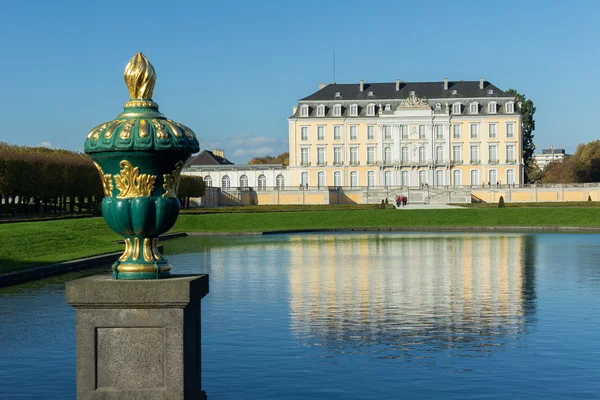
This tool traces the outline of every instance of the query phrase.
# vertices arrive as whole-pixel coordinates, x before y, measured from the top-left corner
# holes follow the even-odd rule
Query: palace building
[[[319,85],[319,90],[301,99],[289,119],[289,184],[322,188],[329,187],[391,187],[463,185],[479,186],[485,184],[521,184],[523,178],[521,120],[520,103],[497,87],[482,78],[478,81],[404,82],[376,83],[340,84]]]

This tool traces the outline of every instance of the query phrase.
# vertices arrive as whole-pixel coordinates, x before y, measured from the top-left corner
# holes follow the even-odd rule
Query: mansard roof
[[[185,167],[199,166],[212,165],[231,165],[235,164],[223,157],[214,154],[212,151],[205,150],[196,156],[189,159],[185,165]]]
[[[488,81],[484,81],[484,88],[480,89],[480,81],[468,81],[448,82],[448,90],[445,90],[443,80],[438,82],[400,82],[400,90],[396,91],[396,82],[384,83],[364,83],[362,93],[360,90],[360,84],[342,84],[332,83],[299,101],[321,101],[334,102],[338,100],[374,101],[383,100],[405,99],[409,97],[410,93],[414,91],[416,96],[420,98],[435,99],[441,99],[490,98],[511,97],[503,91]],[[488,94],[489,89],[493,90],[493,94]],[[336,99],[336,93],[340,93],[340,97]],[[452,94],[455,89],[458,94]],[[370,91],[373,95],[369,96]]]

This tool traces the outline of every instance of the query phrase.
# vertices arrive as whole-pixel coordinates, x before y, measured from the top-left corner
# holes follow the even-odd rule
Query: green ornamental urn
[[[174,224],[179,214],[180,204],[177,194],[182,167],[191,154],[199,151],[199,143],[193,131],[184,125],[168,119],[158,111],[158,105],[151,99],[156,79],[156,74],[153,67],[142,53],[137,53],[125,68],[124,78],[129,90],[130,100],[125,103],[123,112],[115,119],[99,125],[91,130],[87,136],[84,148],[86,153],[90,155],[100,175],[105,196],[102,203],[102,211],[105,220],[111,229],[125,237],[125,251],[112,267],[114,279],[157,279],[169,276],[171,268],[166,259],[159,253],[157,244],[159,235],[169,230]]]

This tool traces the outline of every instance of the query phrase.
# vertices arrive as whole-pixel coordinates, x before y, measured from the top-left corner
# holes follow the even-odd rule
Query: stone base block
[[[68,282],[66,288],[67,302],[76,309],[77,387],[77,399],[127,399],[202,399],[206,396],[201,390],[201,322],[200,301],[208,292],[208,275],[174,275],[167,279],[155,280],[114,280],[109,276],[99,275]]]

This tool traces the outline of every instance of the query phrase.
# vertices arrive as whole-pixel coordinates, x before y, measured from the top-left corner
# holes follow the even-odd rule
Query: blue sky
[[[93,127],[116,116],[129,96],[122,77],[125,65],[136,52],[142,51],[154,65],[158,76],[154,97],[164,114],[191,127],[198,134],[203,149],[223,148],[229,158],[240,164],[257,155],[276,154],[287,150],[287,120],[297,100],[315,91],[319,82],[332,82],[332,50],[336,50],[337,83],[372,82],[414,81],[475,80],[482,76],[502,89],[514,88],[533,100],[537,106],[535,140],[538,150],[552,145],[573,152],[577,144],[599,139],[595,120],[600,82],[600,53],[598,48],[600,1],[415,1],[221,1],[195,1],[93,2],[77,1],[14,1],[3,5],[0,75],[0,141],[23,145],[44,145],[81,151],[86,133]]]

